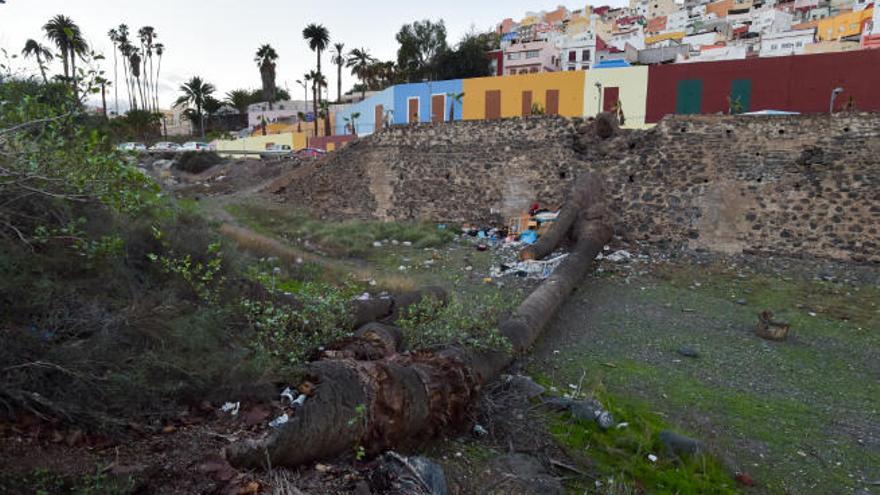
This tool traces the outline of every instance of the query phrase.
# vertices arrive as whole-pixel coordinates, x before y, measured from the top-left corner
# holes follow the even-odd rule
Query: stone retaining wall
[[[616,232],[627,238],[729,252],[749,250],[812,255],[843,259],[880,261],[880,172],[880,114],[852,114],[831,116],[670,116],[650,131],[627,132],[604,142],[594,137],[581,122],[555,117],[520,118],[499,121],[417,125],[391,128],[356,142],[325,161],[310,175],[290,181],[284,191],[285,198],[325,216],[456,222],[495,221],[514,216],[534,202],[551,205],[561,204],[572,177],[586,168],[603,174],[608,188]]]

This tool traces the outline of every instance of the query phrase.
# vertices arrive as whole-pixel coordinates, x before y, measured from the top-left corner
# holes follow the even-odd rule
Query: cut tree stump
[[[612,236],[611,228],[605,224],[605,205],[601,181],[588,173],[577,180],[563,209],[569,219],[558,225],[559,231],[529,256],[541,257],[552,251],[568,236],[575,241],[573,249],[552,275],[524,300],[511,317],[500,324],[500,331],[511,343],[512,352],[490,351],[479,352],[455,346],[431,353],[400,353],[392,331],[381,330],[361,335],[362,343],[346,342],[319,360],[306,365],[296,378],[298,384],[317,385],[309,398],[288,423],[259,437],[244,440],[227,447],[226,456],[234,466],[249,468],[268,468],[272,466],[295,466],[336,456],[362,446],[368,454],[377,454],[389,448],[411,445],[449,429],[466,425],[468,411],[486,383],[500,374],[516,356],[528,350],[538,338],[560,306],[591,269],[592,261]]]

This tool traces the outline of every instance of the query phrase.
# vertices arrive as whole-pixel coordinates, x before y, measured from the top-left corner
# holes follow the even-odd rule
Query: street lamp
[[[595,85],[597,89],[598,97],[597,115],[602,112],[602,85],[600,82],[596,82]]]
[[[833,114],[834,103],[838,95],[841,94],[844,90],[844,88],[840,87],[836,87],[838,88],[833,89],[830,99],[829,114]]]

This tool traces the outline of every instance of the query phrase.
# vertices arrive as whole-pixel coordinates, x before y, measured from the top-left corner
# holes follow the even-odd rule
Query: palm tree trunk
[[[103,115],[106,120],[107,117],[107,113],[106,92],[106,83],[102,82],[101,85],[102,103]]]
[[[341,103],[341,98],[342,76],[342,64],[338,64],[338,70],[337,91],[337,103]]]
[[[48,81],[46,73],[46,68],[44,65],[41,57],[39,51],[36,54],[36,56],[41,74],[45,84],[48,84]]]
[[[115,42],[114,43],[114,51],[113,49],[114,57],[114,86],[115,108],[115,112],[118,117],[119,114],[119,109],[118,86],[118,67],[117,52]]]
[[[317,137],[318,133],[318,105],[317,98],[318,100],[317,89],[317,82],[313,82],[312,88],[313,98],[313,112],[314,132],[314,136]]]
[[[74,94],[74,98],[78,100],[78,85],[76,73],[76,53],[72,48],[70,53],[71,71],[71,81],[72,87]]]
[[[159,110],[160,104],[158,92],[159,88],[159,79],[161,68],[162,56],[160,55],[158,59],[156,72],[155,85],[155,95],[157,112]]]
[[[200,104],[197,104],[197,115],[199,119],[200,132],[201,134],[202,139],[206,138],[205,137],[205,122],[204,117],[202,114],[202,108]]]
[[[63,67],[65,80],[69,79],[69,63],[68,56],[69,56],[68,52],[66,48],[62,48],[62,53]]]

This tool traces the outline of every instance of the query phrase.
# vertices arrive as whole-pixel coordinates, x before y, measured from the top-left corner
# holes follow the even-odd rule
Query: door
[[[683,80],[678,83],[676,99],[676,114],[701,114],[702,93],[703,85],[702,80]]]
[[[752,89],[752,81],[748,79],[740,79],[732,81],[730,105],[730,113],[741,113],[750,111],[750,104]]]
[[[419,123],[419,98],[409,98],[408,103],[408,112],[407,123]]]
[[[437,123],[444,121],[445,101],[445,95],[432,95],[431,102],[431,116],[432,122]]]
[[[532,91],[522,91],[522,116],[531,116],[532,102],[533,98],[532,95]]]
[[[384,113],[384,109],[383,105],[375,105],[375,111],[374,124],[375,126],[374,131],[376,132],[382,129],[383,125]]]
[[[501,119],[501,90],[492,90],[490,91],[486,91],[485,96],[485,115],[487,120]]]
[[[605,87],[603,91],[603,112],[614,112],[616,108],[619,98],[619,87]]]
[[[546,98],[545,113],[548,115],[559,115],[559,90],[546,90]]]

